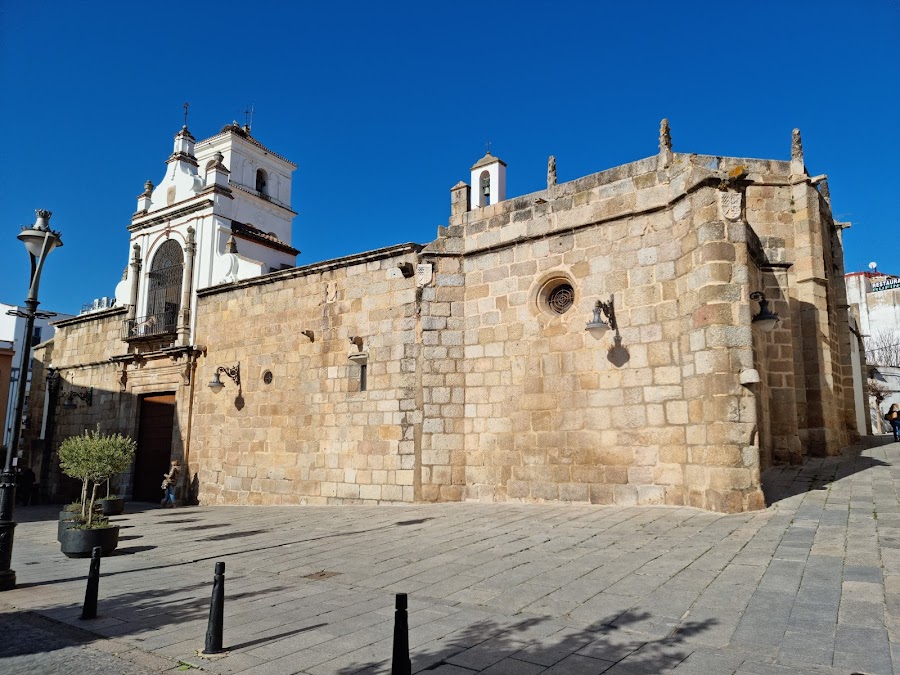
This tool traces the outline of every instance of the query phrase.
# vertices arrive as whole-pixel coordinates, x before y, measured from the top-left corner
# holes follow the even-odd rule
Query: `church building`
[[[726,513],[764,508],[760,471],[776,463],[799,463],[804,457],[834,455],[861,435],[853,392],[862,387],[858,338],[849,331],[840,232],[844,225],[833,220],[826,177],[806,172],[799,131],[794,130],[789,160],[746,159],[675,153],[666,120],[662,120],[658,155],[558,184],[554,157],[548,161],[546,190],[508,198],[505,162],[488,152],[450,192],[450,218],[428,245],[407,243],[297,267],[291,204],[292,164],[235,123],[200,143],[183,127],[160,185],[146,184],[130,224],[129,260],[112,308],[57,322],[57,335],[34,351],[43,387],[33,393],[30,453],[46,486],[57,495],[67,490],[55,454],[62,439],[94,427],[130,435],[139,441],[135,467],[121,478],[120,491],[137,500],[159,500],[161,475],[174,457],[185,466],[177,497],[187,504],[322,504],[480,500],[689,505]]]

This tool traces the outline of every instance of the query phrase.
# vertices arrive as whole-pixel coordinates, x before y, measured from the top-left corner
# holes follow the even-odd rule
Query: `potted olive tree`
[[[106,478],[106,496],[99,501],[104,516],[119,515],[124,512],[125,500],[123,496],[110,493],[110,485],[112,476],[120,475],[131,465],[135,453],[134,442],[128,438],[123,439],[131,442],[117,444],[110,450],[110,467],[111,471]]]
[[[62,552],[69,557],[89,557],[94,546],[100,546],[105,555],[115,549],[118,543],[119,527],[110,524],[107,518],[95,512],[98,488],[113,474],[124,470],[133,459],[136,443],[131,439],[118,434],[101,434],[98,424],[97,430],[65,439],[59,449],[60,466],[65,474],[82,481],[80,517],[62,531],[60,539]]]

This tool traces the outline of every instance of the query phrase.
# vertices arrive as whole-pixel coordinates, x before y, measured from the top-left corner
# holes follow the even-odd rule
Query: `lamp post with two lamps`
[[[12,423],[12,435],[7,449],[4,468],[0,480],[0,591],[13,589],[16,583],[16,573],[10,568],[14,534],[15,476],[12,464],[13,454],[17,452],[20,439],[25,397],[28,380],[28,367],[31,355],[33,325],[36,318],[46,318],[55,315],[49,312],[38,312],[38,292],[41,274],[46,258],[52,250],[63,245],[59,233],[49,228],[50,211],[39,209],[36,213],[36,220],[33,226],[22,229],[17,238],[24,243],[29,255],[31,268],[29,289],[25,304],[25,311],[11,309],[8,314],[26,319],[23,341],[19,364],[19,375],[14,416]]]

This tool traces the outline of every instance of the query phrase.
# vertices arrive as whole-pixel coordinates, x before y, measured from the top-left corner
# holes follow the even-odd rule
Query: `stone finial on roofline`
[[[672,142],[668,118],[663,118],[660,123],[659,140],[659,148],[661,152],[667,151],[671,152],[672,148]]]
[[[819,191],[821,195],[827,204],[831,207],[831,201],[830,190],[827,178],[823,178],[819,184]]]
[[[548,189],[553,187],[557,185],[557,172],[555,156],[551,155],[548,159],[547,179],[547,183]]]
[[[803,152],[801,134],[799,128],[794,128],[792,132],[791,159],[803,159]]]
[[[804,161],[801,134],[799,128],[792,129],[791,156],[791,174],[806,174]]]
[[[659,154],[658,169],[664,169],[669,167],[672,163],[674,157],[672,149],[672,143],[669,123],[667,118],[663,118],[660,123],[659,138]]]

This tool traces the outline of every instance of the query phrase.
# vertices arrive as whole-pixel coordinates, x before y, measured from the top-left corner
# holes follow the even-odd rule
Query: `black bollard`
[[[102,548],[98,546],[93,548],[82,614],[80,618],[83,620],[94,619],[97,617],[97,610],[100,570],[100,561],[102,553]]]
[[[203,654],[214,654],[223,652],[224,591],[224,576],[225,566],[224,562],[217,562],[215,566],[215,573],[211,601],[208,626]]]
[[[411,663],[409,653],[407,602],[407,594],[401,593],[396,595],[395,618],[391,675],[411,675]]]

